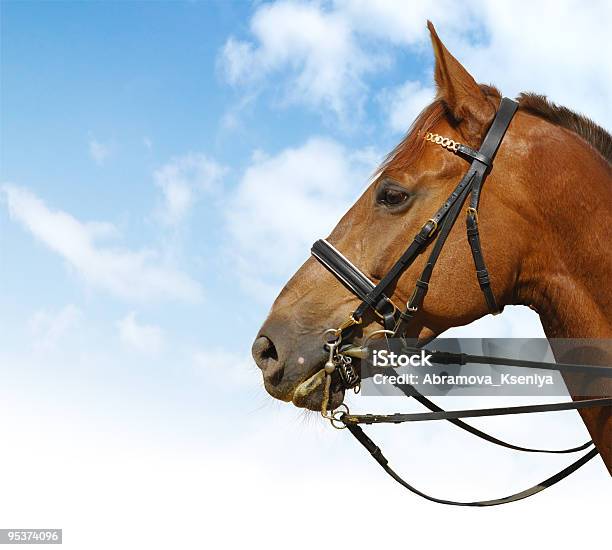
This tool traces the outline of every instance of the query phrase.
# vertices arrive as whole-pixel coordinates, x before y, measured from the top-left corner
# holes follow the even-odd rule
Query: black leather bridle
[[[575,402],[455,411],[445,411],[432,402],[412,386],[403,385],[398,388],[428,408],[432,412],[388,415],[351,415],[346,407],[329,413],[327,407],[332,373],[338,372],[344,390],[359,386],[360,376],[352,365],[352,357],[359,357],[359,350],[350,341],[352,333],[370,310],[385,329],[377,331],[391,337],[403,338],[410,323],[422,306],[436,262],[466,200],[470,194],[466,215],[467,235],[475,266],[477,278],[489,311],[494,314],[500,313],[482,251],[478,228],[478,206],[483,183],[493,164],[493,160],[518,106],[515,101],[503,97],[495,117],[478,151],[445,137],[429,133],[424,138],[464,158],[472,160],[467,172],[441,207],[420,229],[402,255],[381,280],[376,285],[325,239],[316,241],[312,247],[312,255],[362,301],[341,327],[327,331],[325,346],[330,358],[323,369],[306,382],[315,388],[325,376],[322,411],[335,427],[348,429],[392,478],[414,493],[434,502],[460,506],[492,506],[520,500],[539,492],[566,477],[598,454],[596,447],[555,475],[524,491],[499,499],[469,502],[459,502],[431,497],[410,485],[391,469],[380,449],[364,432],[358,424],[414,422],[419,421],[446,420],[489,442],[519,451],[542,453],[571,453],[586,449],[592,445],[592,441],[573,448],[558,450],[535,449],[517,446],[498,439],[464,422],[463,418],[482,416],[493,416],[612,406],[612,398],[594,398]],[[605,377],[612,376],[610,367],[542,363],[499,358],[430,351],[434,362],[451,364],[479,363],[486,364],[495,363],[523,367],[555,369],[564,372],[583,372]],[[401,310],[392,302],[390,288],[398,278],[433,241],[433,245],[425,266],[405,307]]]
[[[392,330],[397,337],[402,334],[423,303],[434,268],[449,234],[468,195],[470,195],[466,221],[468,238],[475,264],[477,277],[490,313],[498,313],[499,309],[490,282],[481,247],[478,228],[478,207],[483,182],[492,165],[495,154],[519,105],[514,101],[504,97],[479,151],[439,136],[437,142],[458,155],[472,160],[470,168],[437,212],[425,222],[403,254],[379,282],[375,286],[354,266],[327,241],[318,239],[312,247],[311,254],[363,301],[350,317],[358,324],[370,308],[380,317],[386,330]],[[435,242],[427,262],[403,311],[395,307],[385,292],[410,265],[436,236]]]

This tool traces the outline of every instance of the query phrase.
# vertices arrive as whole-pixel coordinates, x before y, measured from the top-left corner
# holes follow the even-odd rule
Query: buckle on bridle
[[[438,223],[435,219],[431,218],[430,218],[423,224],[420,231],[421,231],[425,230],[428,224],[432,224],[432,227],[428,232],[426,236],[427,238],[431,237],[438,227]]]
[[[395,315],[399,310],[399,309],[395,303],[390,299],[388,299],[386,303],[387,303],[392,307],[392,311],[388,314],[395,316]],[[376,308],[372,308],[372,310],[377,317],[381,320],[385,320],[385,315],[379,312]]]
[[[471,215],[473,216],[477,223],[478,221],[478,212],[476,208],[470,206],[466,208],[466,213],[468,216]]]
[[[419,309],[418,304],[413,306],[411,305],[414,301],[416,299],[417,291],[418,291],[416,285],[410,297],[407,301],[406,304],[405,313],[408,313],[414,315],[418,310]]]

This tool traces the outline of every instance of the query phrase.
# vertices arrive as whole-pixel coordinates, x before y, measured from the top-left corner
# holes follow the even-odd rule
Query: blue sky
[[[343,145],[352,149],[376,146],[379,157],[398,137],[375,138],[381,135],[375,100],[368,103],[361,128],[338,128],[337,120],[301,106],[279,107],[284,101],[278,90],[265,89],[254,103],[241,107],[246,91],[233,88],[224,80],[219,54],[229,35],[246,35],[250,5],[237,3],[126,2],[111,4],[96,2],[60,2],[56,3],[6,3],[3,8],[2,101],[2,180],[26,186],[50,207],[62,210],[84,221],[102,220],[118,226],[123,245],[138,248],[172,240],[173,253],[179,254],[181,267],[203,286],[209,300],[205,309],[223,313],[217,290],[224,293],[228,312],[240,307],[243,296],[224,256],[219,210],[211,202],[232,203],[232,191],[256,150],[274,154],[287,147],[299,146],[313,134],[342,139]],[[169,232],[151,217],[158,200],[152,174],[172,159],[196,152],[227,168],[220,194],[199,203],[189,216],[189,223]],[[24,293],[21,269],[9,269],[6,275],[15,288],[3,298],[17,297],[21,308],[27,298],[32,305],[60,306],[66,302],[80,301],[88,289],[66,281],[66,268],[18,227],[8,223],[4,250],[8,264],[39,268],[43,261],[46,274]],[[163,313],[185,327],[202,322],[211,338],[224,338],[223,323],[211,323],[201,307],[174,308],[165,302]],[[416,70],[414,60],[408,59],[384,72],[385,79],[393,82]],[[125,303],[88,293],[87,300],[102,300],[95,304],[110,316],[118,314]],[[105,158],[97,163],[90,150],[93,144],[100,144]],[[238,127],[228,129],[226,119],[232,115],[240,118]],[[266,308],[258,308],[253,318],[260,318]],[[356,191],[364,180],[355,182]]]
[[[121,233],[120,245],[132,248],[167,246],[180,257],[181,269],[190,272],[193,280],[214,295],[220,266],[214,264],[215,210],[204,205],[193,216],[191,226],[168,232],[150,216],[157,201],[152,172],[173,157],[193,151],[205,151],[223,163],[232,160],[233,151],[219,131],[219,120],[227,106],[226,91],[216,76],[215,63],[226,27],[237,15],[223,2],[214,11],[186,3],[120,3],[113,5],[101,3],[6,4],[3,15],[3,180],[23,183],[51,207],[68,212],[84,221],[99,220],[113,223]],[[5,251],[7,263],[17,268],[7,271],[11,292],[3,295],[4,299],[16,299],[14,306],[24,312],[24,301],[52,308],[85,300],[99,319],[111,320],[125,309],[125,302],[105,293],[98,294],[67,273],[64,264],[16,227],[9,223]],[[201,325],[213,340],[216,324],[208,321],[211,305],[170,304],[142,304],[148,315],[164,315],[166,324],[178,329]],[[44,265],[44,275],[24,291],[22,273],[25,267],[40,269]],[[108,151],[108,158],[97,164],[90,154],[90,143],[98,142]],[[235,158],[247,156],[249,147],[244,147]]]
[[[531,89],[587,114],[608,128],[612,123],[612,70],[603,52],[608,41],[609,2],[557,2],[554,21],[543,4],[529,4],[531,19],[522,21],[518,8],[494,2],[468,1],[458,13],[455,2],[366,2],[1,2],[0,205],[0,413],[3,439],[17,442],[0,460],[6,489],[0,516],[12,525],[60,525],[70,532],[75,548],[96,547],[85,543],[86,527],[94,527],[96,514],[105,514],[133,548],[132,529],[122,518],[134,509],[133,524],[144,528],[154,521],[167,526],[146,547],[189,547],[189,531],[206,516],[205,528],[223,545],[230,509],[248,515],[254,530],[266,520],[263,504],[292,503],[280,511],[279,535],[295,533],[300,512],[316,506],[321,492],[338,483],[326,466],[346,467],[364,481],[344,494],[361,506],[378,497],[416,511],[421,504],[387,486],[353,445],[312,418],[267,398],[247,351],[277,291],[307,256],[311,241],[326,234],[360,193],[374,169],[432,97],[432,60],[424,22],[431,17],[448,46],[480,81],[496,83],[508,96]],[[427,486],[443,492],[450,484],[427,470],[440,457],[440,447],[453,445],[466,457],[457,461],[463,478],[453,489],[473,491],[475,496],[517,489],[514,480],[537,481],[565,462],[530,461],[487,450],[444,428],[411,431],[412,440],[383,435],[394,453],[407,455]],[[541,434],[557,434],[560,446],[584,439],[584,429],[574,415],[522,422],[495,421],[498,432],[527,444],[541,441]],[[460,333],[481,336],[540,336],[541,328],[534,312],[510,307],[499,319],[486,318]],[[602,465],[590,464],[580,480],[528,506],[534,517],[553,503],[559,514],[589,488],[592,502],[604,501]],[[19,493],[19,484],[50,489],[33,505]],[[227,479],[234,474],[243,485],[238,504],[227,496]],[[493,511],[487,517],[492,530],[503,525],[503,516]],[[533,519],[524,532],[545,531]],[[94,514],[84,515],[78,503],[87,501]],[[434,510],[452,523],[459,519],[438,508]],[[489,475],[481,472],[492,461],[500,466]],[[82,479],[92,484],[90,492],[83,493]],[[559,540],[571,541],[571,533],[559,533]],[[171,539],[179,527],[185,539]],[[587,508],[591,524],[598,511]],[[393,529],[381,539],[395,541]],[[482,474],[477,488],[469,480]],[[323,532],[332,543],[338,534]]]
[[[388,133],[378,94],[346,107],[356,112],[349,122],[321,109],[286,99],[284,88],[257,83],[253,88],[232,86],[224,76],[223,48],[229,37],[249,39],[248,20],[253,8],[246,3],[212,2],[92,2],[10,3],[3,4],[2,99],[2,180],[27,188],[51,209],[61,210],[84,222],[99,221],[113,224],[118,234],[117,244],[134,250],[151,247],[174,257],[173,263],[199,287],[204,301],[193,304],[162,300],[136,304],[147,316],[164,318],[164,329],[178,332],[177,337],[191,339],[194,325],[202,328],[195,341],[227,341],[225,326],[236,323],[248,334],[265,313],[271,294],[247,308],[241,305],[254,296],[245,294],[227,248],[222,209],[232,210],[234,192],[255,154],[275,155],[290,147],[300,147],[313,136],[323,136],[350,150],[371,149],[341,207],[357,195],[378,160],[398,138],[398,132]],[[41,306],[57,310],[67,303],[87,303],[97,320],[110,321],[124,312],[132,300],[117,300],[113,292],[99,292],[20,227],[3,217],[6,292],[2,297],[5,311],[22,318]],[[154,183],[154,171],[190,154],[202,155],[225,171],[217,190],[193,204],[186,223],[171,227],[159,223],[154,214],[161,199]],[[376,86],[381,90],[401,84],[409,76],[427,77],[424,70],[431,62],[431,53],[425,48],[414,58],[404,54],[384,61]],[[22,277],[23,269],[45,272],[32,285]],[[101,150],[97,161],[92,148]],[[261,244],[274,249],[274,241]]]

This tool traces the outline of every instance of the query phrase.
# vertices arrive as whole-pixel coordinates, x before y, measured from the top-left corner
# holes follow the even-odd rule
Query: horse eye
[[[386,206],[397,206],[407,201],[410,197],[410,195],[407,191],[399,189],[395,187],[383,187],[379,192],[377,198],[377,202]]]

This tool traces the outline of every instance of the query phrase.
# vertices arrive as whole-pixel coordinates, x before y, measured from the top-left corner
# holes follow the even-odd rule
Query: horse
[[[612,201],[612,136],[589,119],[534,93],[521,93],[517,99],[518,109],[509,125],[483,189],[478,220],[491,290],[500,312],[507,305],[526,305],[538,314],[555,356],[566,352],[557,339],[611,338],[612,258],[610,253]],[[341,219],[326,240],[377,284],[403,253],[407,241],[445,200],[467,168],[465,160],[429,142],[442,135],[450,144],[460,143],[477,150],[500,107],[501,94],[494,86],[479,84],[444,45],[430,21],[428,25],[435,59],[434,77],[437,92],[434,101],[419,114],[406,135],[384,161],[363,194]],[[360,301],[315,259],[309,258],[283,287],[253,343],[252,354],[263,375],[264,387],[272,397],[313,410],[321,410],[324,388],[296,400],[296,388],[322,369],[328,357],[321,338],[328,328],[341,326]],[[413,319],[406,335],[426,343],[450,328],[468,324],[490,313],[476,278],[466,231],[453,225],[427,289],[427,297]],[[612,476],[612,406],[603,406],[578,410],[608,470]],[[393,283],[391,298],[405,304],[427,260],[422,253]],[[586,393],[578,375],[563,374],[573,401],[584,399],[584,394],[612,395],[612,379],[595,379]],[[359,326],[354,341],[363,341],[379,328],[374,315],[368,315]],[[343,385],[333,378],[327,397],[331,408],[341,405],[344,397]],[[610,356],[605,356],[600,364],[610,364]]]

